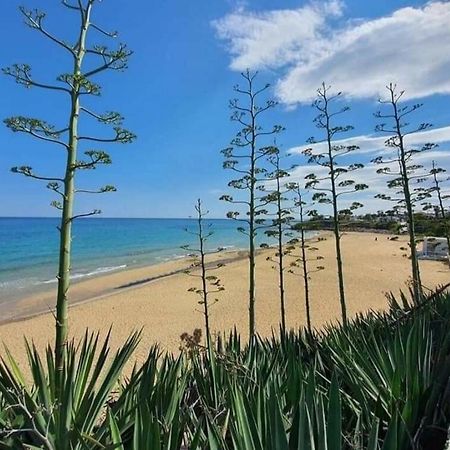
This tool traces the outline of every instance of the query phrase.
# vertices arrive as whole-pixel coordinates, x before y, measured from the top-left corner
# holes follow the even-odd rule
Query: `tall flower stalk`
[[[19,116],[11,117],[5,120],[6,126],[13,131],[27,134],[41,141],[61,147],[65,150],[66,160],[64,173],[60,176],[37,175],[30,166],[13,167],[12,172],[31,178],[48,182],[47,187],[59,196],[60,200],[52,201],[52,206],[59,210],[61,215],[60,225],[59,262],[57,281],[55,356],[57,390],[61,389],[60,382],[68,334],[68,314],[72,245],[72,226],[75,219],[100,214],[100,209],[78,214],[74,210],[76,193],[94,194],[116,191],[115,187],[110,185],[104,186],[98,189],[85,189],[76,187],[76,175],[81,170],[88,170],[111,163],[111,157],[104,151],[90,148],[85,149],[83,158],[79,158],[80,146],[85,143],[88,145],[102,143],[128,143],[134,141],[135,135],[121,126],[123,118],[118,112],[97,113],[83,105],[82,100],[88,96],[99,96],[101,91],[100,85],[93,81],[94,77],[108,70],[121,71],[127,68],[128,57],[133,53],[123,44],[119,44],[114,50],[104,46],[87,44],[90,33],[98,33],[104,38],[117,38],[117,32],[108,32],[95,23],[92,18],[92,11],[96,0],[80,0],[73,3],[69,0],[63,0],[62,5],[79,18],[76,27],[76,37],[72,43],[66,42],[49,31],[45,25],[45,12],[19,8],[28,26],[53,43],[70,57],[72,64],[68,71],[58,76],[54,84],[38,81],[32,75],[30,66],[26,64],[17,64],[2,70],[6,75],[14,78],[17,83],[28,88],[36,88],[62,95],[67,101],[68,113],[63,119],[64,126],[56,127],[43,120],[32,117]],[[95,136],[82,134],[80,124],[89,118],[113,127],[113,131],[110,136]]]

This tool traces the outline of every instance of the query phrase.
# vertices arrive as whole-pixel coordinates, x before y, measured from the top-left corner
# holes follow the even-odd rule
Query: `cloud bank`
[[[350,146],[358,146],[359,148],[356,154],[368,154],[382,151],[387,136],[379,135],[361,135],[353,137],[334,141],[335,145]],[[413,133],[405,136],[405,144],[409,146],[418,147],[428,143],[442,144],[443,143],[450,142],[450,126],[440,127],[442,128],[430,129],[425,131]],[[314,152],[321,153],[326,150],[326,143],[318,143],[313,145],[307,144],[300,146],[294,147],[288,150],[288,154],[301,154],[302,151],[307,148],[312,148]],[[429,154],[432,152],[424,153],[424,155]],[[450,160],[450,156],[447,152],[447,155]]]
[[[219,38],[225,41],[232,58],[230,67],[234,70],[255,69],[279,69],[282,75],[276,86],[276,94],[282,102],[288,105],[309,102],[315,97],[317,87],[323,81],[333,85],[347,96],[357,98],[371,98],[383,95],[387,83],[394,82],[407,92],[409,98],[420,98],[435,94],[450,94],[450,2],[434,1],[420,7],[407,7],[396,10],[391,15],[369,20],[341,21],[336,26],[336,18],[342,17],[344,5],[341,1],[333,0],[325,2],[315,2],[298,9],[275,10],[255,13],[242,8],[212,23]]]

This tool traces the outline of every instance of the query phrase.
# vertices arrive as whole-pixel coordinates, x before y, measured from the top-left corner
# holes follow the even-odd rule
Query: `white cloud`
[[[315,3],[293,10],[286,9],[258,13],[250,12],[241,7],[235,12],[213,22],[219,38],[229,42],[229,49],[233,57],[231,68],[235,70],[255,69],[263,67],[281,67],[294,61],[309,60],[312,54],[319,55],[323,53],[321,36],[325,31],[327,18],[340,15],[342,11],[342,3],[338,0],[332,0],[322,3]]]
[[[448,126],[414,133],[406,136],[405,141],[406,145],[415,147],[430,143],[441,144],[446,142],[450,142],[450,126]],[[359,146],[358,154],[379,152],[384,146],[386,137],[381,135],[363,135],[335,141],[335,145],[350,146]],[[288,150],[288,154],[300,154],[305,148],[312,148],[314,153],[320,153],[326,150],[326,143],[316,143],[318,144],[300,146],[294,147]],[[429,154],[429,153],[424,153],[424,155]]]
[[[231,68],[238,70],[245,68],[278,68],[285,66],[284,72],[276,87],[277,95],[285,104],[308,102],[315,97],[316,88],[324,80],[348,96],[360,98],[370,98],[384,95],[385,85],[390,82],[394,82],[407,92],[409,98],[418,98],[440,93],[445,95],[450,92],[450,2],[436,1],[419,8],[407,7],[397,10],[388,16],[371,20],[353,21],[331,30],[328,19],[342,12],[342,4],[338,2],[327,2],[322,13],[317,2],[299,9],[270,11],[262,13],[254,13],[242,9],[215,22],[219,37],[227,41],[232,58]]]

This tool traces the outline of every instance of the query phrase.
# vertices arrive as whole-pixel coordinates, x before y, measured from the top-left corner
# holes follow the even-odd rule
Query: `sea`
[[[181,247],[185,245],[196,245],[195,233],[197,225],[196,219],[133,219],[111,218],[88,218],[75,221],[73,227],[72,278],[74,282],[108,273],[154,264],[185,257],[189,252]],[[60,221],[56,218],[0,218],[0,309],[2,303],[21,298],[39,290],[50,289],[56,282],[58,255],[59,233],[57,229]],[[236,221],[224,219],[205,220],[205,225],[212,234],[207,241],[207,251],[214,251],[220,248],[227,249],[237,249],[246,248],[248,238],[238,230]],[[265,241],[264,236],[259,236],[259,242]]]

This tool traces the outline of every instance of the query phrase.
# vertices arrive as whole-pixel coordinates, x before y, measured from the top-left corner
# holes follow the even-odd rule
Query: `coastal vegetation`
[[[376,197],[395,203],[392,211],[357,217],[354,212],[363,206],[357,197],[370,187],[356,178],[365,165],[357,161],[358,145],[344,145],[338,137],[354,128],[335,121],[349,110],[324,82],[317,91],[315,126],[323,133],[320,140],[311,139],[300,157],[317,169],[299,179],[293,177],[293,167],[283,168],[283,156],[274,138],[285,129],[280,125],[267,126],[266,113],[273,112],[278,102],[266,98],[270,84],[258,84],[257,72],[247,70],[241,74],[245,86],[235,85],[236,99],[230,100],[231,119],[239,128],[229,147],[223,150],[223,167],[237,175],[227,183],[237,194],[224,194],[220,199],[235,207],[226,217],[237,222],[237,231],[246,236],[248,264],[248,298],[239,299],[248,304],[248,340],[236,328],[227,335],[217,333],[211,321],[211,310],[225,288],[215,271],[225,266],[223,262],[210,262],[209,240],[214,233],[200,198],[195,205],[194,227],[186,230],[196,241],[182,247],[190,260],[184,273],[197,281],[187,290],[195,295],[203,317],[205,346],[200,328],[181,336],[185,343],[177,354],[165,352],[157,345],[147,349],[143,363],[133,360],[144,329],[133,333],[114,353],[110,331],[102,343],[99,332],[86,331],[82,340],[69,339],[68,312],[72,251],[72,227],[74,220],[100,214],[100,210],[76,212],[76,194],[97,194],[116,191],[112,184],[95,189],[77,187],[77,173],[112,163],[109,154],[102,150],[81,149],[81,145],[133,142],[135,135],[122,127],[123,118],[118,112],[96,113],[82,103],[85,96],[99,96],[101,87],[92,79],[104,71],[123,71],[132,52],[122,43],[116,49],[90,44],[89,33],[99,33],[104,40],[117,37],[91,21],[95,0],[62,1],[62,5],[76,16],[77,37],[72,45],[50,33],[45,26],[45,13],[20,8],[27,24],[67,53],[74,64],[53,86],[33,79],[29,65],[19,63],[3,70],[5,74],[27,88],[36,87],[67,96],[68,113],[61,127],[24,115],[4,120],[9,129],[64,148],[66,160],[62,176],[39,175],[30,166],[14,166],[13,172],[48,183],[46,187],[61,198],[51,204],[60,212],[60,238],[55,311],[55,341],[43,352],[30,340],[25,343],[29,366],[24,369],[6,347],[0,358],[0,449],[95,450],[192,450],[199,449],[280,450],[396,450],[443,449],[450,438],[450,284],[426,291],[421,280],[417,244],[422,233],[442,234],[450,244],[448,198],[441,177],[445,170],[417,163],[417,157],[435,146],[429,143],[420,148],[406,144],[407,135],[429,129],[427,122],[411,130],[403,120],[422,105],[401,105],[403,94],[392,83],[388,87],[389,99],[379,101],[389,109],[375,116],[390,123],[377,125],[378,132],[386,134],[386,152],[371,162],[382,165],[377,174],[387,176],[392,195],[379,193]],[[354,315],[347,310],[342,234],[353,227],[407,232],[412,285],[409,295],[388,295],[387,309]],[[336,263],[337,296],[323,299],[340,305],[340,321],[315,329],[311,315],[311,274],[325,270],[316,243],[325,237],[308,232],[331,229]],[[259,335],[255,306],[258,296],[255,272],[258,238],[270,241],[259,246],[275,250],[267,258],[277,271],[280,312],[279,327],[270,337]],[[303,281],[306,327],[289,329],[285,284],[288,276],[299,276]],[[111,135],[82,134],[81,125],[89,119],[112,127]],[[359,297],[364,303],[364,288]]]
[[[432,167],[429,173],[432,177],[432,185],[428,190],[430,200],[424,202],[423,209],[426,211],[430,210],[434,212],[434,218],[442,228],[435,233],[429,233],[435,236],[442,236],[446,238],[447,244],[447,248],[450,249],[450,215],[447,211],[444,202],[450,199],[450,194],[446,193],[445,190],[446,184],[450,179],[448,176],[447,179],[441,177],[445,176],[446,170],[440,167],[437,167],[435,161],[432,161]]]
[[[201,348],[178,355],[163,354],[156,346],[150,349],[146,361],[125,378],[120,373],[139,342],[139,333],[134,333],[108,362],[109,338],[100,344],[97,335],[86,334],[80,343],[70,342],[63,361],[63,390],[61,398],[57,398],[54,389],[55,366],[51,348],[47,350],[43,361],[32,344],[27,345],[33,382],[29,383],[8,352],[0,364],[0,446],[5,449],[40,448],[51,450],[78,449],[190,450],[201,449],[334,449],[375,450],[444,449],[450,419],[448,382],[450,373],[450,296],[441,292],[426,297],[418,304],[404,296],[397,300],[391,296],[389,311],[381,313],[370,312],[349,320],[347,326],[335,325],[320,331],[294,330],[267,338],[257,337],[246,343],[234,332],[215,341],[213,352]]]
[[[244,88],[237,85],[233,88],[243,99],[241,103],[238,98],[231,100],[229,106],[232,111],[231,120],[237,123],[240,128],[235,137],[231,142],[231,146],[222,150],[225,160],[223,167],[236,173],[239,178],[231,180],[228,184],[230,188],[235,189],[241,194],[238,199],[227,193],[219,198],[242,209],[227,212],[227,217],[243,224],[236,229],[248,237],[249,267],[249,336],[254,336],[256,332],[255,306],[256,298],[255,264],[256,246],[255,240],[259,230],[265,228],[267,205],[272,201],[267,199],[263,200],[259,194],[266,189],[264,183],[267,179],[266,158],[272,154],[272,146],[267,145],[267,139],[281,132],[283,127],[275,124],[272,129],[264,130],[260,123],[261,115],[274,108],[278,103],[271,99],[259,103],[260,97],[264,95],[271,85],[266,84],[261,87],[257,85],[255,80],[257,72],[252,73],[248,70],[240,75],[244,80]]]
[[[189,252],[189,257],[192,261],[189,268],[184,272],[188,275],[198,279],[199,284],[188,289],[199,297],[198,304],[202,306],[202,311],[204,318],[206,342],[208,351],[211,347],[210,308],[220,300],[217,298],[210,299],[212,295],[216,295],[225,290],[225,288],[218,277],[210,272],[212,272],[224,266],[224,263],[216,263],[212,265],[208,265],[206,258],[211,251],[207,249],[208,239],[214,234],[210,223],[205,223],[205,216],[209,213],[203,209],[201,199],[198,199],[195,208],[196,214],[197,228],[194,232],[186,228],[186,232],[195,236],[198,244],[196,247],[187,244],[181,247]]]
[[[394,190],[394,195],[378,194],[377,197],[394,203],[394,208],[396,212],[403,210],[406,214],[409,237],[409,249],[411,264],[413,291],[417,300],[422,294],[422,286],[417,251],[417,245],[414,216],[414,210],[418,203],[428,197],[428,192],[423,190],[420,186],[430,174],[417,173],[424,166],[416,162],[417,156],[426,151],[433,149],[436,145],[428,143],[420,148],[406,148],[405,137],[409,134],[426,130],[432,126],[428,123],[422,123],[413,130],[405,121],[408,116],[420,108],[422,104],[402,105],[401,100],[405,91],[398,91],[397,86],[391,83],[387,88],[389,95],[388,100],[380,100],[381,104],[388,105],[389,109],[387,113],[379,111],[374,116],[390,122],[377,125],[376,130],[389,136],[385,142],[387,152],[387,156],[379,156],[374,159],[374,163],[383,165],[376,173],[389,175],[388,187]]]
[[[341,231],[369,231],[395,235],[404,234],[406,219],[402,214],[386,214],[384,211],[379,213],[369,213],[361,215],[354,215],[346,219],[341,225]],[[416,234],[418,240],[425,236],[446,237],[446,232],[450,218],[450,214],[445,211],[445,219],[420,211],[413,214]],[[333,222],[331,218],[319,214],[312,219],[308,220],[303,224],[304,229],[309,231],[318,230],[333,230]],[[299,230],[301,226],[299,222],[292,222],[292,229]]]
[[[76,175],[79,171],[92,170],[99,166],[112,163],[109,154],[102,150],[87,149],[80,159],[80,145],[96,145],[100,143],[130,143],[135,139],[135,135],[121,126],[124,118],[117,112],[98,113],[83,105],[82,100],[86,97],[99,97],[102,87],[92,79],[104,71],[122,71],[127,68],[127,62],[132,53],[123,43],[114,49],[97,45],[89,46],[89,33],[97,33],[104,37],[112,39],[117,38],[117,33],[107,31],[93,22],[92,16],[95,0],[73,3],[68,0],[64,0],[61,5],[73,12],[75,25],[77,32],[73,43],[69,43],[51,33],[45,26],[45,13],[38,10],[28,10],[21,6],[20,10],[28,26],[53,43],[70,57],[72,64],[66,72],[55,77],[58,83],[50,84],[34,80],[29,64],[18,64],[2,69],[4,73],[26,88],[38,88],[60,94],[66,97],[68,114],[62,121],[62,125],[55,126],[44,120],[25,116],[16,116],[5,119],[6,126],[14,132],[25,133],[36,139],[63,147],[66,153],[65,169],[63,175],[39,175],[29,166],[12,167],[11,171],[30,178],[48,182],[47,188],[56,193],[59,200],[52,201],[52,206],[59,210],[61,219],[59,228],[60,238],[59,252],[58,285],[55,319],[56,335],[55,340],[56,390],[60,393],[64,388],[60,381],[62,375],[64,354],[68,336],[68,314],[72,245],[72,224],[77,219],[100,214],[101,210],[95,209],[89,212],[75,212],[75,194],[98,194],[116,191],[113,185],[106,185],[97,189],[80,188],[76,184]],[[81,124],[86,118],[114,128],[110,136],[98,135],[84,135],[81,131]]]
[[[306,232],[311,229],[311,224],[306,219],[310,211],[316,211],[309,208],[307,203],[303,199],[302,191],[298,183],[288,183],[287,188],[295,194],[294,206],[298,211],[298,220],[293,228],[298,233],[299,237],[295,237],[289,241],[287,247],[290,256],[294,258],[289,265],[289,273],[294,274],[298,274],[303,278],[306,321],[308,331],[312,332],[311,308],[310,299],[310,279],[312,273],[320,271],[325,268],[319,262],[324,258],[317,253],[317,247],[315,247],[313,238],[307,238]],[[295,254],[297,246],[299,253]]]
[[[313,138],[308,139],[310,144],[319,145],[319,149],[309,148],[302,152],[308,157],[308,162],[316,164],[322,169],[319,173],[311,173],[304,177],[307,181],[305,187],[313,191],[312,199],[319,204],[332,206],[333,231],[336,249],[336,257],[339,291],[339,298],[343,323],[347,323],[347,311],[345,297],[345,289],[340,227],[343,217],[351,215],[353,211],[363,206],[360,202],[354,201],[346,208],[342,208],[340,201],[343,195],[350,195],[368,188],[366,183],[356,183],[351,177],[351,173],[364,168],[363,164],[355,162],[349,163],[342,163],[342,158],[358,150],[358,146],[350,145],[335,144],[336,137],[353,129],[352,125],[337,125],[334,121],[336,117],[348,111],[350,107],[344,106],[333,109],[334,103],[342,96],[340,92],[330,93],[330,87],[324,83],[317,91],[317,98],[313,104],[318,113],[314,120],[316,127],[324,133],[323,141],[318,141]]]
[[[286,241],[292,234],[291,222],[293,218],[291,212],[286,195],[289,191],[288,186],[284,181],[285,178],[290,176],[288,171],[281,166],[280,149],[273,147],[271,154],[268,158],[268,162],[272,167],[272,171],[268,173],[267,178],[273,183],[273,187],[261,200],[269,205],[272,203],[274,207],[274,212],[268,212],[267,216],[273,217],[265,233],[268,237],[276,240],[276,251],[274,256],[268,256],[266,259],[274,263],[273,268],[278,271],[280,304],[280,322],[282,331],[286,333],[285,283],[284,276],[290,265],[286,263],[286,258],[289,254],[292,247],[286,245]]]

